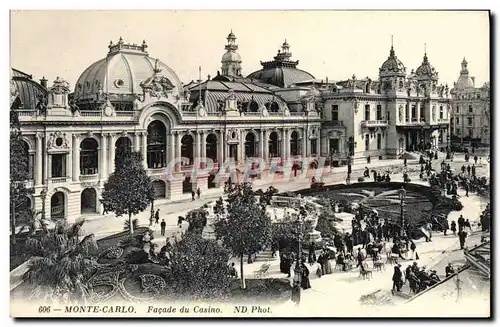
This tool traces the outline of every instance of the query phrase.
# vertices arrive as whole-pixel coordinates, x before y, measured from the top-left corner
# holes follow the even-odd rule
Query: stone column
[[[167,166],[171,163],[175,156],[175,140],[174,135],[172,131],[170,131],[167,135],[167,150],[166,148],[167,153],[166,154]]]
[[[53,155],[49,154],[47,156],[47,179],[51,181],[52,177],[52,156]]]
[[[141,149],[143,157],[143,164],[145,169],[148,169],[147,158],[147,131],[144,131],[140,134],[142,134],[142,149]]]
[[[421,111],[421,103],[419,102],[418,101],[416,105],[417,111],[416,115],[417,121],[418,122],[420,122],[421,116],[420,117]]]
[[[182,152],[181,153],[182,140],[182,136],[180,132],[176,132],[175,137],[176,135],[176,156],[177,160],[180,160]],[[176,171],[180,171],[181,169],[181,165],[182,164],[178,163],[176,165]]]
[[[73,182],[79,182],[80,170],[80,142],[79,135],[73,133],[72,137],[73,141],[72,148],[72,154],[73,158],[72,163],[72,170],[73,170],[72,174],[72,178]]]
[[[135,152],[139,152],[140,150],[140,137],[139,132],[136,132],[134,135],[134,150]]]
[[[235,159],[241,163],[244,163],[245,161],[245,138],[243,138],[243,131],[241,130],[239,131],[238,132],[240,137],[240,141],[238,145],[238,158]]]
[[[101,135],[101,144],[99,156],[100,167],[99,170],[100,180],[103,181],[107,178],[107,164],[108,158],[107,160],[108,144],[107,146],[108,133],[104,133],[102,134]]]
[[[201,131],[196,131],[195,138],[195,147],[193,157],[194,161],[193,164],[195,164],[198,162],[199,162],[201,155]],[[198,163],[196,169],[200,168]]]
[[[286,130],[284,129],[282,130],[281,141],[282,148],[281,151],[281,158],[284,159],[286,158],[286,147],[287,149],[286,140]]]
[[[38,187],[38,185],[43,185],[43,143],[42,145],[43,138],[43,134],[41,133],[37,133],[36,136],[36,157],[35,162],[36,168],[35,183]]]
[[[115,166],[115,156],[116,146],[115,141],[116,143],[115,137],[113,134],[109,134],[109,145],[108,143],[109,151],[109,156],[108,173],[111,174],[114,172]]]
[[[268,136],[268,132],[267,130],[263,130],[263,138],[262,143],[263,141],[264,156],[264,160],[267,162],[269,159],[269,147]]]
[[[224,156],[224,148],[225,144],[223,131],[220,131],[219,134],[218,141],[218,145],[217,158],[219,166],[223,166],[222,165],[225,159]]]
[[[203,131],[199,132],[201,133],[200,138],[201,136],[201,153],[200,157],[202,158],[201,168],[205,168],[206,166],[206,161],[205,163],[206,157],[206,140],[207,134]]]
[[[73,157],[72,152],[73,148],[67,155],[66,166],[66,172],[65,176],[69,179],[67,179],[68,183],[71,179],[72,177],[72,169],[73,165],[72,163]]]
[[[305,129],[304,129],[302,133],[302,144],[301,155],[302,157],[306,157],[307,155],[307,133]]]
[[[264,156],[264,134],[263,130],[260,130],[259,143],[258,157],[262,159]]]

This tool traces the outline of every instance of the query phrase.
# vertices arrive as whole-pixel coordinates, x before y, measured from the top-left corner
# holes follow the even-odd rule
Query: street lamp
[[[404,208],[405,204],[406,192],[403,186],[402,186],[399,192],[400,205],[401,211],[401,236],[404,236],[404,232],[405,230],[404,225],[405,227],[404,214]]]
[[[41,218],[43,221],[45,218],[45,204],[47,193],[46,189],[44,187],[40,193],[42,203],[42,207]]]
[[[300,208],[300,212],[297,218],[297,222],[299,226],[298,233],[298,253],[295,266],[292,293],[292,301],[296,303],[297,306],[300,302],[301,296],[301,291],[302,273],[301,269],[302,263],[302,247],[303,221],[306,215],[305,208],[301,204]]]
[[[150,226],[154,225],[153,224],[155,214],[154,213],[154,199],[151,199],[151,203],[150,216]]]

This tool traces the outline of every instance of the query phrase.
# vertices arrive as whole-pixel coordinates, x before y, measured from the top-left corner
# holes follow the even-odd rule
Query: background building
[[[331,155],[334,161],[345,161],[348,156],[360,159],[369,156],[373,158],[397,157],[406,151],[414,151],[432,148],[445,148],[447,144],[447,132],[449,119],[450,99],[448,85],[438,85],[438,73],[431,65],[425,53],[422,64],[408,75],[404,64],[397,57],[392,46],[388,58],[380,67],[378,80],[374,81],[369,78],[357,79],[354,74],[351,79],[338,82],[321,93],[324,100],[321,155]]]
[[[465,57],[461,64],[461,68],[460,75],[451,91],[453,108],[451,115],[450,127],[453,141],[459,143],[468,142],[485,145],[490,145],[490,84],[486,83],[479,87],[475,87],[475,78],[469,75],[468,64]]]

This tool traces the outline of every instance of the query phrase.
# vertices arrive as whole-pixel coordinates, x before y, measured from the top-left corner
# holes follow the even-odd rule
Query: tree
[[[24,146],[24,143],[21,136],[20,125],[17,112],[11,109],[10,114],[10,207],[11,213],[10,217],[11,233],[11,240],[14,245],[16,242],[16,223],[20,221],[26,223],[29,216],[27,209],[26,203],[28,195],[34,192],[34,188],[27,188],[26,185],[29,175],[29,157]]]
[[[243,256],[246,254],[252,254],[262,250],[264,246],[269,244],[271,240],[271,219],[266,210],[266,204],[258,202],[249,182],[241,184],[235,184],[227,187],[227,196],[224,207],[220,205],[220,198],[214,209],[217,219],[216,223],[214,224],[216,237],[221,240],[224,246],[232,250],[233,253],[240,258],[240,266],[241,286],[244,290],[246,286],[243,271]]]
[[[98,247],[93,234],[87,236],[79,242],[78,233],[85,220],[82,220],[70,226],[60,223],[53,230],[49,231],[46,226],[42,226],[42,235],[40,239],[28,237],[25,247],[27,252],[33,256],[27,270],[23,276],[23,281],[30,286],[30,298],[45,301],[80,302],[89,300],[90,292],[88,281],[95,272],[98,265],[96,258]]]
[[[222,246],[218,245],[216,241],[203,239],[200,234],[192,232],[187,232],[180,241],[174,243],[170,256],[170,264],[172,283],[172,288],[176,294],[193,299],[204,299],[216,296],[220,298],[226,296],[230,289],[230,278],[228,262],[230,257],[230,252]]]
[[[108,211],[115,213],[118,218],[124,215],[128,215],[129,227],[129,231],[132,236],[134,230],[132,220],[132,216],[144,211],[154,199],[155,195],[154,187],[143,166],[143,158],[140,152],[122,152],[122,156],[118,160],[121,164],[117,165],[115,171],[109,176],[108,180],[105,184],[102,196],[102,202],[106,207]]]
[[[207,220],[209,213],[204,207],[201,208],[195,209],[188,212],[185,218],[185,220],[189,223],[188,230],[188,231],[192,231],[196,233],[201,234],[204,228],[207,224]]]

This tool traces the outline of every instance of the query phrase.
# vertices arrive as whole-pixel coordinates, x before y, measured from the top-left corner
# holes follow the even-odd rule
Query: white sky
[[[232,29],[237,37],[244,76],[260,68],[260,61],[271,60],[285,39],[290,43],[293,60],[301,60],[298,67],[309,72],[319,79],[342,80],[352,76],[377,78],[378,69],[388,56],[392,33],[396,54],[410,72],[421,64],[426,43],[429,60],[439,73],[441,83],[448,83],[451,87],[459,76],[460,64],[464,56],[468,59],[470,74],[476,77],[476,86],[489,80],[489,20],[487,12],[445,11],[417,11],[411,12],[395,11],[165,11],[12,11],[11,16],[11,65],[38,78],[44,76],[49,79],[49,86],[58,75],[67,80],[73,88],[80,74],[92,63],[106,56],[110,40],[117,41],[121,35],[125,42],[141,44],[144,38],[148,43],[150,56],[158,58],[174,70],[185,84],[198,77],[198,66],[202,66],[202,77],[206,78],[207,74],[214,76],[219,68],[228,32]]]

